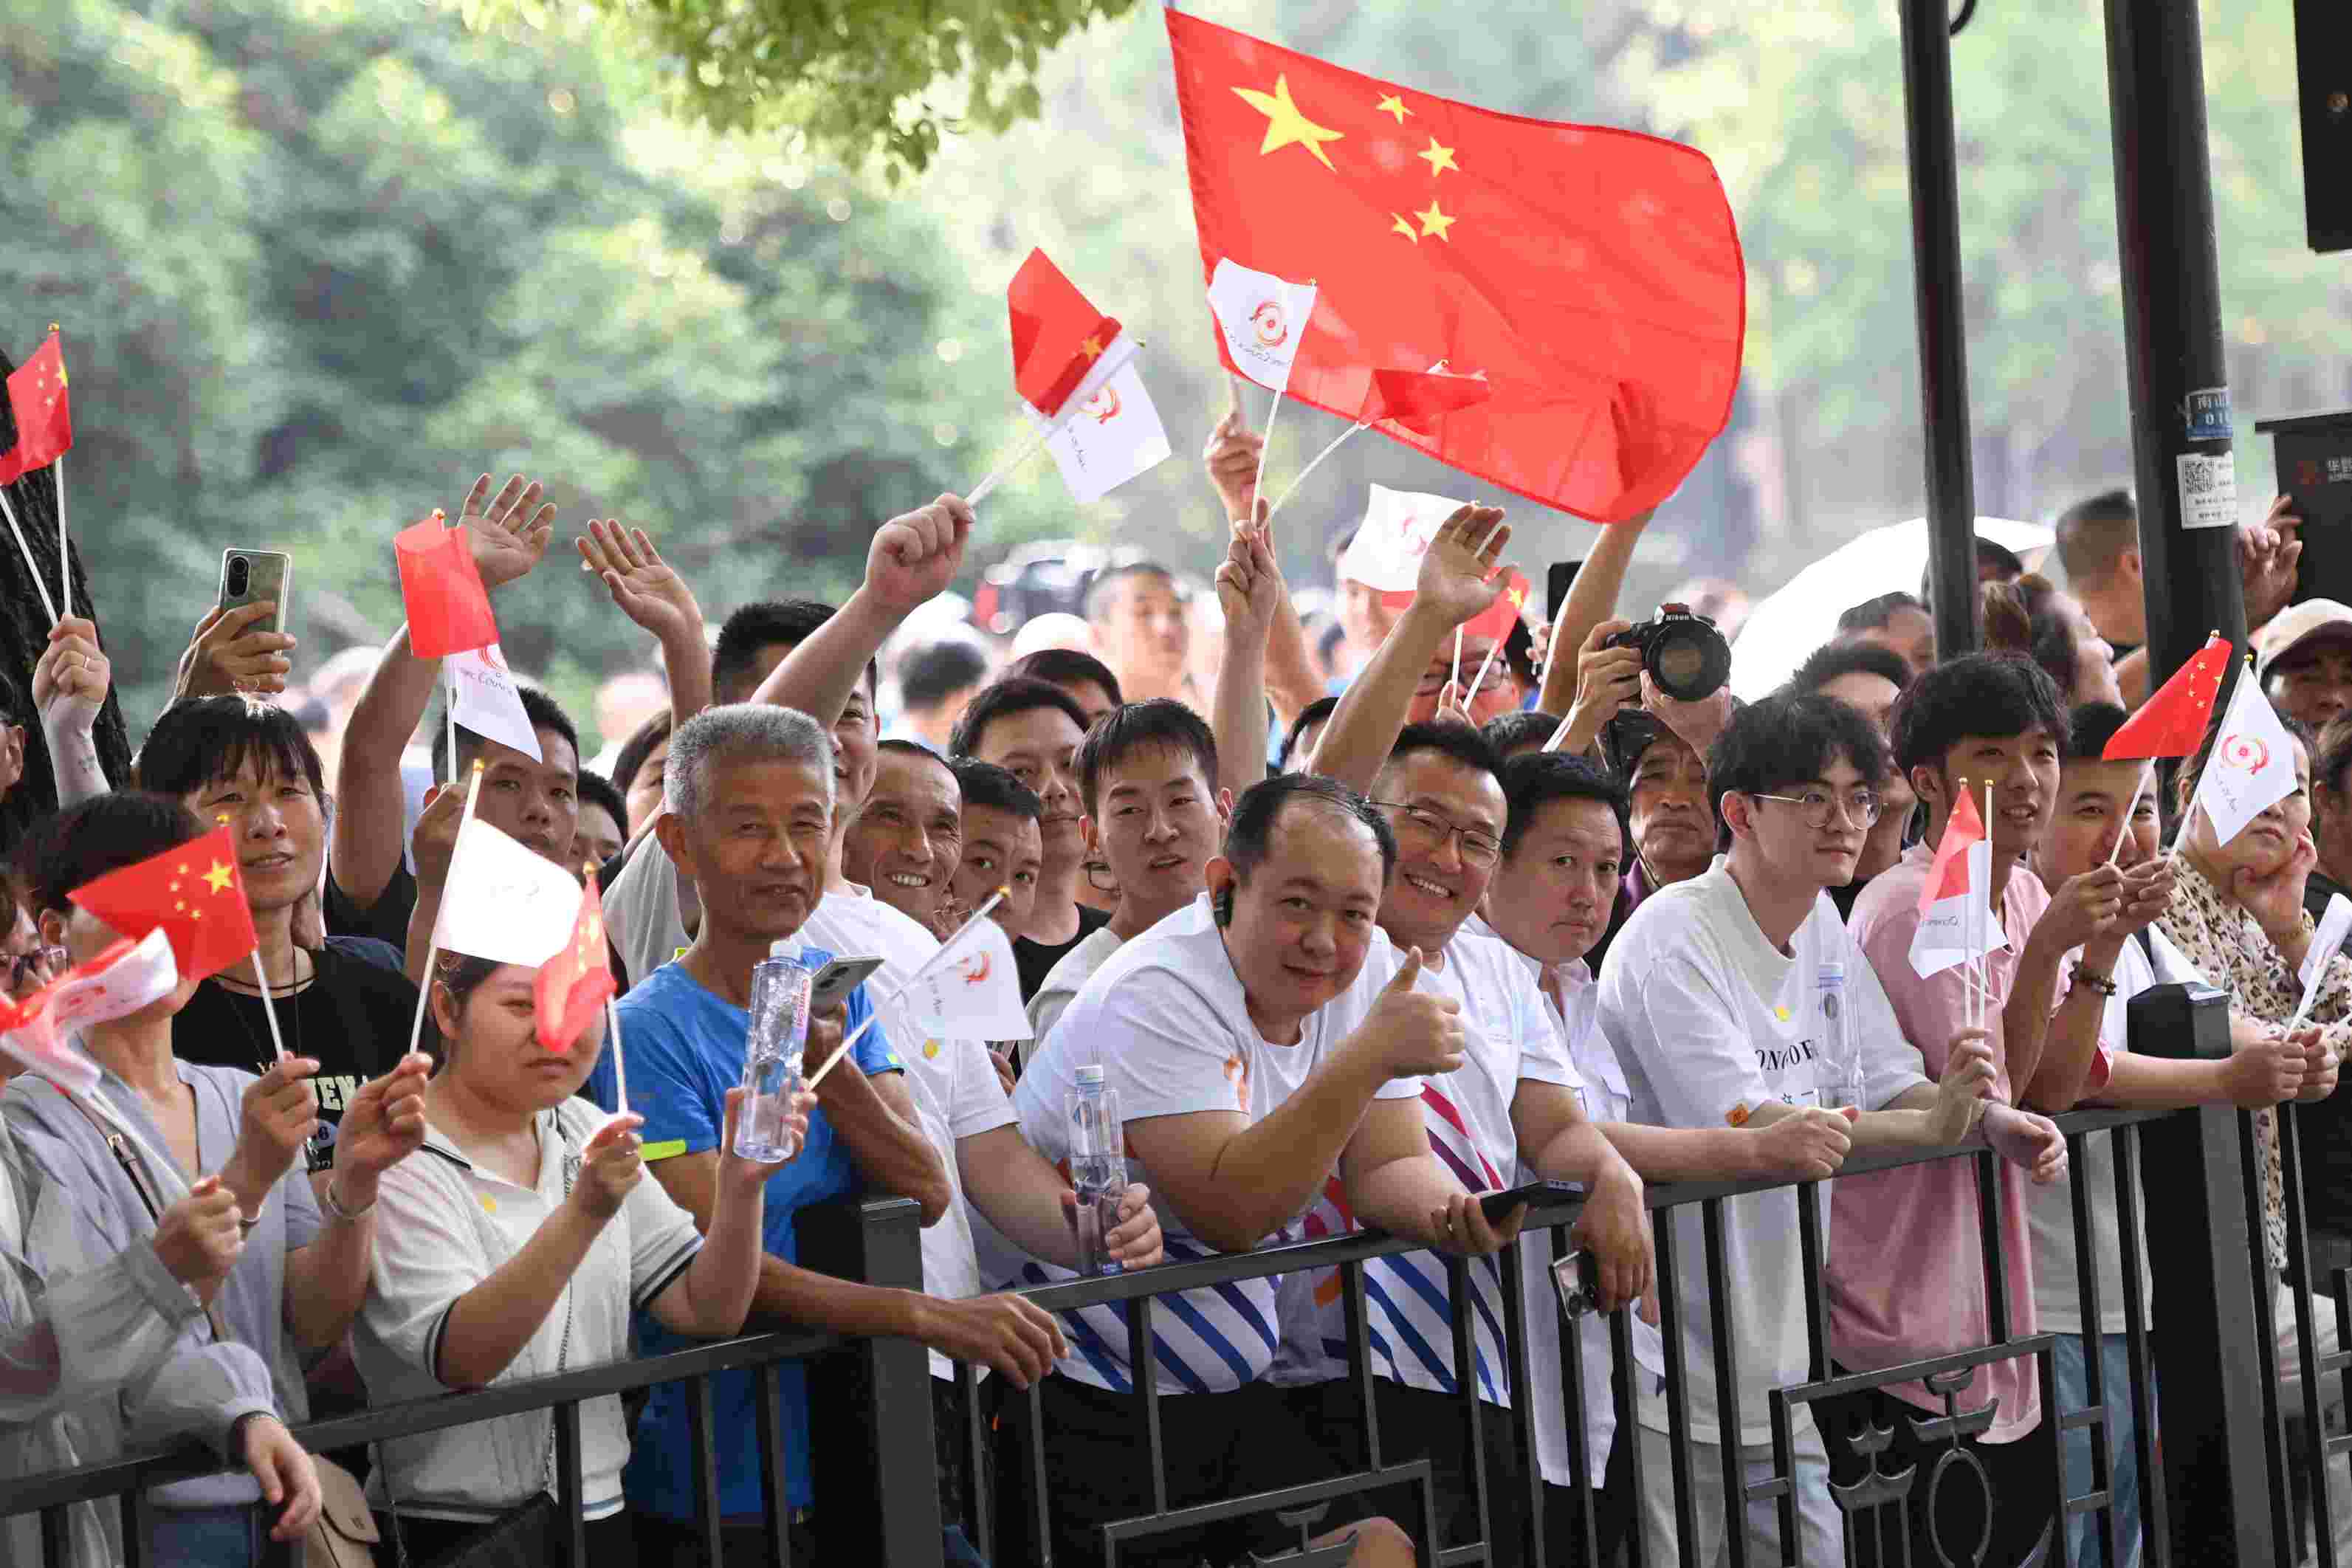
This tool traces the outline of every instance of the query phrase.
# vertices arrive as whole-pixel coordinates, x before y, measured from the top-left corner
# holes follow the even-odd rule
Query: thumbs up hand
[[[1370,1013],[1344,1047],[1365,1054],[1392,1079],[1453,1072],[1461,1066],[1466,1044],[1455,1001],[1415,989],[1423,963],[1420,949],[1409,949],[1402,965],[1381,993]]]

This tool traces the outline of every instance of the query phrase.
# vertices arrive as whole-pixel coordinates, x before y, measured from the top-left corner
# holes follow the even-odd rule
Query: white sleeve
[[[1517,1030],[1520,1045],[1520,1079],[1572,1089],[1583,1088],[1583,1079],[1573,1064],[1565,1031],[1557,1024],[1542,994],[1531,983],[1514,985],[1507,993],[1512,1006],[1511,1026]]]
[[[485,1254],[477,1229],[460,1210],[467,1196],[434,1177],[422,1163],[440,1157],[422,1150],[385,1173],[380,1184],[370,1292],[362,1310],[368,1327],[392,1354],[438,1381],[438,1349],[446,1317],[457,1300],[488,1278],[497,1266]]]
[[[951,1103],[943,1109],[952,1140],[958,1141],[1017,1122],[1019,1118],[988,1056],[986,1047],[975,1039],[950,1038],[939,1042],[940,1048],[950,1065]]]
[[[1623,1060],[1637,1065],[1658,1100],[1666,1126],[1702,1128],[1739,1125],[1749,1113],[1775,1098],[1758,1063],[1737,1002],[1716,975],[1699,962],[1698,951],[1684,942],[1665,951],[1635,984],[1630,963],[1605,982],[1598,1018],[1606,1040]]]
[[[1121,1115],[1129,1121],[1209,1111],[1247,1111],[1227,1064],[1250,1059],[1247,1047],[1209,997],[1173,969],[1146,966],[1125,976],[1121,984],[1099,995],[1083,1020],[1064,1019],[1065,1029],[1082,1021],[1097,1050],[1107,1083],[1119,1090]]]
[[[640,984],[670,959],[674,950],[685,942],[676,868],[656,835],[648,834],[627,861],[604,901],[607,922],[633,984]]]
[[[690,1214],[672,1199],[660,1183],[647,1177],[639,1180],[625,1199],[618,1218],[626,1225],[631,1270],[630,1299],[633,1309],[644,1310],[688,1269],[704,1243]]]

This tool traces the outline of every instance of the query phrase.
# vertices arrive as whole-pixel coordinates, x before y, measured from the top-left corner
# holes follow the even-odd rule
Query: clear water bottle
[[[751,992],[742,1099],[738,1113],[734,1147],[738,1156],[768,1163],[784,1161],[797,1152],[799,1141],[788,1122],[793,1097],[802,1088],[812,967],[790,956],[772,956],[755,966]]]
[[[1849,1035],[1844,968],[1841,963],[1822,963],[1817,973],[1820,1062],[1817,1070],[1821,1104],[1829,1108],[1862,1107],[1862,1086],[1857,1055]]]
[[[1117,1092],[1105,1084],[1103,1068],[1097,1064],[1076,1068],[1076,1082],[1068,1096],[1070,1174],[1076,1196],[1076,1220],[1077,1271],[1082,1277],[1121,1273],[1121,1266],[1110,1257],[1105,1237],[1117,1227],[1118,1205],[1127,1185],[1123,1129]]]

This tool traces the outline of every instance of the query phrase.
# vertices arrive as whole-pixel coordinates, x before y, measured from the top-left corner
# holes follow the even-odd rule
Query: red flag
[[[499,640],[495,620],[463,529],[443,529],[444,512],[436,510],[430,517],[395,534],[395,554],[413,655],[421,658],[434,658],[486,647]]]
[[[1098,312],[1041,250],[1034,248],[1008,287],[1010,331],[1016,386],[1021,395],[1045,416],[1053,417],[1121,331],[1118,321]]]
[[[0,458],[0,482],[6,482],[51,463],[72,446],[67,376],[58,331],[53,327],[48,338],[25,363],[6,377],[7,396],[17,430],[17,445]]]
[[[1391,421],[1423,437],[1436,439],[1439,423],[1447,415],[1487,401],[1492,395],[1492,386],[1482,377],[1377,368],[1371,372],[1372,399],[1360,418],[1366,422]]]
[[[2102,760],[2117,760],[2186,757],[2195,752],[2211,719],[2221,683],[2228,672],[2233,646],[2216,632],[2195,656],[2181,666],[2114,734],[2102,751]]]
[[[605,1002],[613,996],[617,986],[609,967],[595,867],[590,866],[570,942],[540,967],[533,985],[538,1039],[546,1049],[567,1052]]]
[[[136,941],[161,928],[169,939],[182,981],[200,981],[253,952],[258,942],[243,886],[232,832],[226,825],[163,854],[107,874],[68,895],[71,900],[121,935]]]
[[[1288,395],[1347,418],[1368,407],[1374,365],[1447,363],[1488,377],[1491,400],[1452,414],[1432,437],[1391,417],[1379,425],[1391,437],[1536,500],[1611,522],[1663,501],[1726,424],[1738,375],[1745,312],[1744,269],[1731,212],[1712,164],[1696,150],[1634,132],[1507,115],[1394,86],[1170,9],[1167,13],[1204,277],[1223,258],[1283,277],[1317,280],[1316,330],[1300,342]]]
[[[1919,910],[1925,917],[1935,904],[1970,891],[1968,849],[1986,837],[1983,822],[1972,791],[1965,787],[1960,790],[1933,856],[1929,875],[1920,895]]]
[[[1512,626],[1518,621],[1530,592],[1529,581],[1514,568],[1509,572],[1503,591],[1490,606],[1465,624],[1463,629],[1465,636],[1500,639],[1507,637]]]

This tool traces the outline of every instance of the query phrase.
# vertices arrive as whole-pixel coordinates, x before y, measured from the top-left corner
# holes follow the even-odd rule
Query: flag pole
[[[975,930],[1008,895],[1008,889],[1000,887],[942,946],[875,1008],[865,1021],[843,1041],[806,1081],[806,1088],[812,1091],[845,1055],[858,1039],[882,1017],[885,1009],[896,1003],[953,955],[966,936]]]
[[[70,570],[63,471],[63,453],[59,453],[51,465],[55,481],[60,558],[60,589],[59,603],[65,616],[71,615]]]
[[[271,995],[271,980],[267,971],[258,935],[251,955],[259,984],[259,989],[276,1060],[285,1060],[287,1054]],[[224,813],[215,815],[216,826],[226,829],[230,826],[229,816]]]
[[[605,1006],[614,1071],[616,1115],[625,1117],[629,1112],[621,1030],[614,1004],[608,997]]]
[[[1485,659],[1480,666],[1463,701],[1464,710],[1467,713],[1504,643],[1507,639],[1507,636],[1490,646]]]
[[[419,1049],[422,1026],[434,984],[434,969],[437,958],[439,921],[436,917],[433,935],[429,938],[426,962],[421,972],[423,981],[407,1049],[410,1055]],[[465,825],[473,818],[483,772],[481,761],[478,758],[474,764],[460,822],[457,840],[461,842]],[[454,872],[457,844],[453,843],[450,872]],[[445,873],[444,885],[446,889],[448,875]]]
[[[446,733],[447,775],[454,781],[457,763],[457,728],[455,712],[457,687],[457,672],[448,657],[442,659],[442,671],[446,689],[445,695],[445,720]]]
[[[1978,902],[1979,936],[1976,943],[1979,986],[1978,1029],[1988,1028],[1991,995],[1987,942],[1990,937],[1990,873],[1987,883]],[[1990,858],[1993,782],[1989,778],[1983,782],[1983,824],[1989,872]]]
[[[1269,508],[1268,519],[1278,513],[1308,476],[1340,445],[1354,434],[1370,427],[1370,421],[1361,421],[1353,425],[1326,446],[1293,480]]]
[[[1563,745],[1570,728],[1571,720],[1564,717],[1559,722],[1542,748],[1545,752],[1556,752]]]
[[[2136,813],[2137,796],[2147,785],[2153,771],[2155,759],[2151,758],[2146,762],[2141,773],[2136,780],[2134,790],[2125,805],[2122,822],[2115,844],[2105,863],[2111,867],[2118,862],[2121,844],[2127,834]]]
[[[8,501],[5,484],[0,484],[0,515],[4,515],[17,545],[30,578],[53,625],[60,619],[55,603],[47,593],[45,580],[34,559],[14,508]]]
[[[1282,385],[1275,388],[1262,442],[1259,462],[1254,475],[1250,502],[1244,521],[1255,526],[1257,503],[1266,459],[1270,456],[1272,433],[1286,388],[1289,372],[1286,367]],[[1286,317],[1290,285],[1286,279],[1281,282],[1282,305]],[[1305,331],[1303,323],[1299,331],[1302,338]],[[1238,402],[1239,393],[1236,386],[1235,396]],[[1292,353],[1295,360],[1296,344]]]
[[[1454,629],[1451,675],[1449,684],[1459,691],[1460,686],[1459,675],[1462,657],[1463,637],[1462,627],[1458,623]]]

